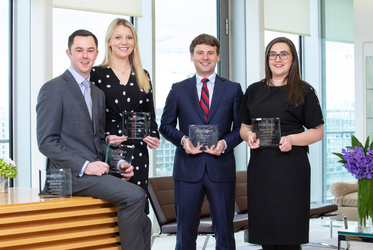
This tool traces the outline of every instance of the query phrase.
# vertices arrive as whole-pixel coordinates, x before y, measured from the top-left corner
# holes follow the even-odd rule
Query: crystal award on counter
[[[209,147],[209,148],[214,145],[217,145],[218,141],[218,125],[190,125],[189,128],[189,139],[192,143],[195,148],[199,144],[204,146],[201,148],[202,152],[206,150],[205,146]]]
[[[39,194],[41,198],[70,198],[72,195],[72,190],[71,169],[66,169],[62,168],[60,169],[46,169],[45,174],[46,175],[42,175],[42,171],[39,169]]]
[[[280,138],[281,140],[280,118],[276,117],[278,118],[252,118],[252,130],[256,135],[257,139],[261,140],[260,141],[260,146],[279,146]]]
[[[120,173],[119,169],[118,168],[118,162],[122,160],[126,161],[127,163],[131,164],[132,160],[133,150],[134,146],[126,145],[110,144],[110,142],[107,146],[107,149],[105,161],[109,166],[109,173],[112,174],[116,173]]]
[[[149,135],[150,133],[150,113],[148,112],[124,112],[122,116],[122,134],[128,138],[129,139],[143,139]]]

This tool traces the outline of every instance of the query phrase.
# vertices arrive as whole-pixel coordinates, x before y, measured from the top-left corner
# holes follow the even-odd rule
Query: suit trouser
[[[235,211],[235,197],[236,187],[235,182],[219,182],[219,183],[211,181],[206,171],[200,181],[191,183],[189,182],[175,181],[174,190],[175,208],[177,223],[177,233],[176,250],[191,250],[196,249],[196,241],[198,234],[198,226],[200,222],[200,218],[201,208],[206,194],[209,203],[210,209],[216,241],[216,249],[223,250],[235,250],[235,243],[233,225],[233,219]]]
[[[117,215],[118,213],[118,227],[121,241],[122,249],[129,250],[150,250],[151,224],[150,220],[144,212],[146,197],[145,191],[140,187],[114,176],[107,174],[102,176],[97,184],[86,189],[75,193],[72,195],[87,196],[102,199],[118,206]]]

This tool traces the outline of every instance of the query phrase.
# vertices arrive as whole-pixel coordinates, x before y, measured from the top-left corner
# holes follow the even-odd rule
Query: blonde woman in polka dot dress
[[[105,57],[101,65],[92,69],[91,74],[91,81],[105,93],[106,101],[106,140],[110,143],[121,143],[135,146],[133,154],[132,164],[134,168],[134,175],[129,181],[140,186],[148,193],[148,186],[149,159],[147,146],[152,149],[156,149],[160,143],[158,129],[155,117],[152,88],[148,72],[142,68],[136,31],[133,26],[128,20],[116,18],[112,22],[108,28],[105,40]],[[129,112],[149,112],[151,115],[151,128],[150,135],[142,140],[132,140],[122,136],[121,125],[122,114],[124,111]],[[144,212],[149,213],[149,207],[148,202]]]

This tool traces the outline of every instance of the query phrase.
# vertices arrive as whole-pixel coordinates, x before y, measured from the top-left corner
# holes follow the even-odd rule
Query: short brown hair
[[[83,36],[85,37],[92,36],[94,40],[97,49],[98,47],[98,41],[96,36],[91,32],[86,30],[80,29],[81,30],[77,30],[70,35],[68,39],[68,48],[71,52],[71,48],[73,44],[74,38],[77,36]]]
[[[216,37],[206,34],[202,34],[193,39],[193,40],[190,45],[190,53],[192,54],[194,53],[194,49],[197,45],[204,44],[209,45],[213,47],[216,47],[216,51],[219,56],[220,52],[220,43]]]

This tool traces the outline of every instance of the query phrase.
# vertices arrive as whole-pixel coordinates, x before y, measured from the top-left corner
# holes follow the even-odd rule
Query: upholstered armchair
[[[357,221],[358,215],[357,205],[358,201],[358,187],[357,180],[350,180],[352,181],[334,182],[330,187],[330,191],[334,198],[334,204],[338,204],[338,209],[337,213],[344,214],[347,218],[347,220],[352,221]]]

